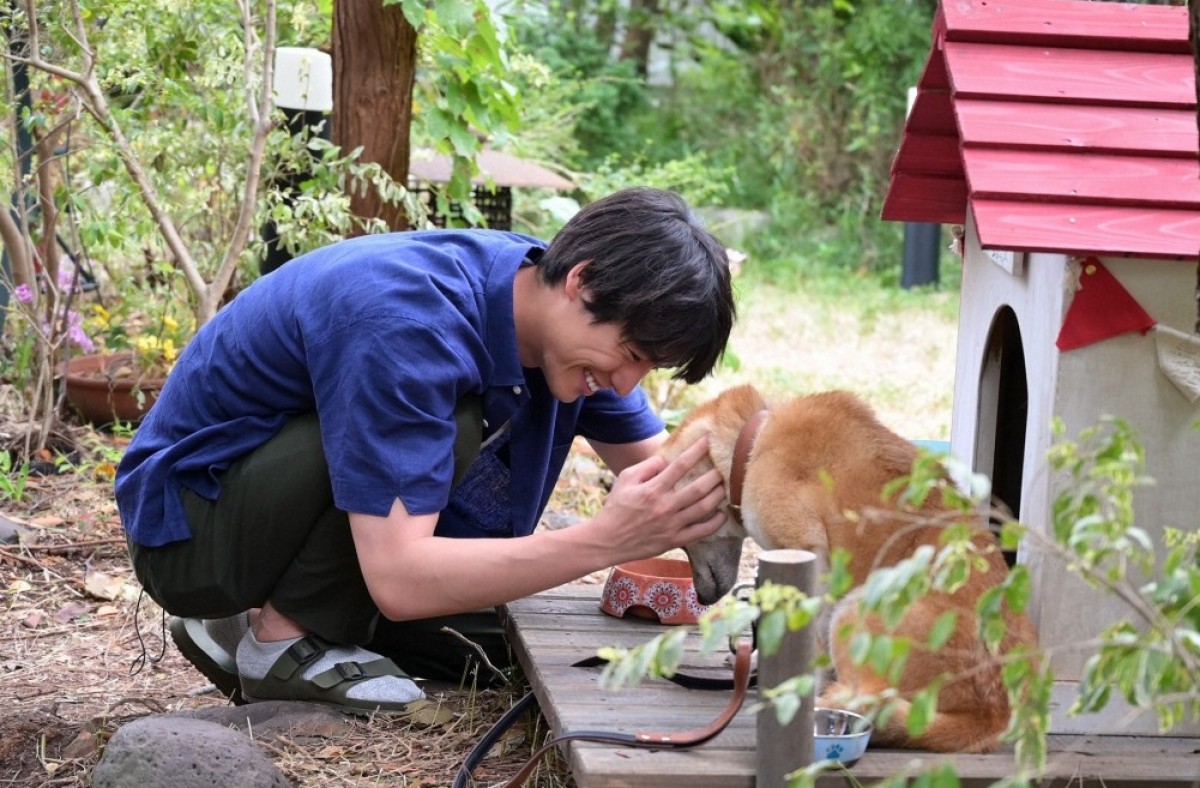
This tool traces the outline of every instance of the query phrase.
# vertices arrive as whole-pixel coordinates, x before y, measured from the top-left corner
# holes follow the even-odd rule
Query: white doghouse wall
[[[1164,525],[1191,531],[1200,526],[1200,433],[1191,426],[1200,418],[1200,405],[1191,404],[1158,369],[1154,335],[1124,334],[1061,354],[1054,344],[1073,295],[1065,287],[1069,260],[1062,254],[1036,253],[1009,255],[981,250],[972,223],[966,227],[951,445],[951,452],[978,472],[1005,477],[1011,506],[1022,522],[1049,535],[1052,503],[1069,479],[1051,473],[1046,462],[1052,417],[1061,417],[1071,438],[1106,415],[1121,417],[1133,427],[1145,448],[1148,473],[1156,483],[1135,493],[1136,523],[1160,543]],[[1033,598],[1030,612],[1043,647],[1051,650],[1056,677],[1067,682],[1079,679],[1088,651],[1076,648],[1116,620],[1132,618],[1124,604],[1075,580],[1056,559],[1025,545],[1017,556],[1032,572]],[[1197,264],[1187,262],[1101,257],[1102,263],[1157,322],[1189,332],[1196,321]],[[1072,721],[1056,713],[1055,731],[1132,730],[1116,711],[1103,720]],[[1132,728],[1154,733],[1153,720],[1142,719]],[[1024,414],[1024,435],[1013,419]]]

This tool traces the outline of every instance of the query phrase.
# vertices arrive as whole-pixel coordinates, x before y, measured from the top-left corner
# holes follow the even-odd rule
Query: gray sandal
[[[219,692],[238,706],[247,701],[242,697],[241,687],[234,654],[213,639],[206,628],[203,619],[172,616],[169,621],[169,630],[173,640],[181,653],[191,664],[213,683]]]
[[[366,715],[377,713],[413,715],[415,721],[424,724],[436,724],[444,720],[438,711],[441,705],[423,698],[408,702],[382,702],[351,698],[347,694],[357,681],[388,676],[409,678],[391,659],[383,657],[364,663],[352,661],[342,662],[307,679],[303,677],[303,669],[336,645],[314,634],[310,634],[294,642],[276,661],[267,675],[261,679],[241,678],[242,696],[249,702],[265,700],[295,700],[321,703],[351,714]]]

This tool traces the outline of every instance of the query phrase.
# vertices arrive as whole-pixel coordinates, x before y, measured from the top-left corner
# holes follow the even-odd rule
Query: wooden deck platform
[[[729,696],[724,692],[686,689],[657,679],[632,689],[606,690],[599,685],[600,670],[570,667],[605,645],[635,647],[663,631],[657,623],[634,619],[615,619],[599,611],[599,588],[563,588],[509,604],[506,609],[506,624],[518,658],[554,734],[582,730],[612,730],[632,733],[642,730],[689,730],[706,725],[723,709]],[[748,788],[755,785],[755,720],[748,710],[753,694],[729,728],[708,744],[688,751],[655,751],[582,743],[568,744],[564,753],[579,788]],[[1200,739],[1188,738],[1052,735],[1045,785],[1092,785],[1109,787],[1200,786]],[[906,751],[872,749],[845,774],[823,776],[821,785],[837,786],[867,783],[904,771],[917,762],[925,766],[952,759],[965,786],[984,786],[1013,773],[1011,750],[985,755],[943,755]],[[701,657],[694,643],[685,662],[686,671],[728,677],[719,657]]]

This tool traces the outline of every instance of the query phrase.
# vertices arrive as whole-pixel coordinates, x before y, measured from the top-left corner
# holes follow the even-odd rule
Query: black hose
[[[492,726],[478,743],[471,750],[460,767],[453,783],[453,788],[467,788],[472,773],[499,738],[520,716],[532,706],[536,704],[534,693],[530,692],[519,700]]]

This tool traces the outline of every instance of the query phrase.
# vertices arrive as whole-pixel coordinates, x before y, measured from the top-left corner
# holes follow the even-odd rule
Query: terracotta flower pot
[[[613,567],[604,586],[601,604],[602,611],[616,617],[628,615],[655,620],[667,625],[694,624],[707,607],[697,600],[688,561],[661,557],[630,562]]]
[[[86,355],[69,359],[62,367],[66,399],[88,423],[101,425],[117,422],[139,422],[156,400],[165,378],[144,378],[138,376],[132,353],[123,353]]]

